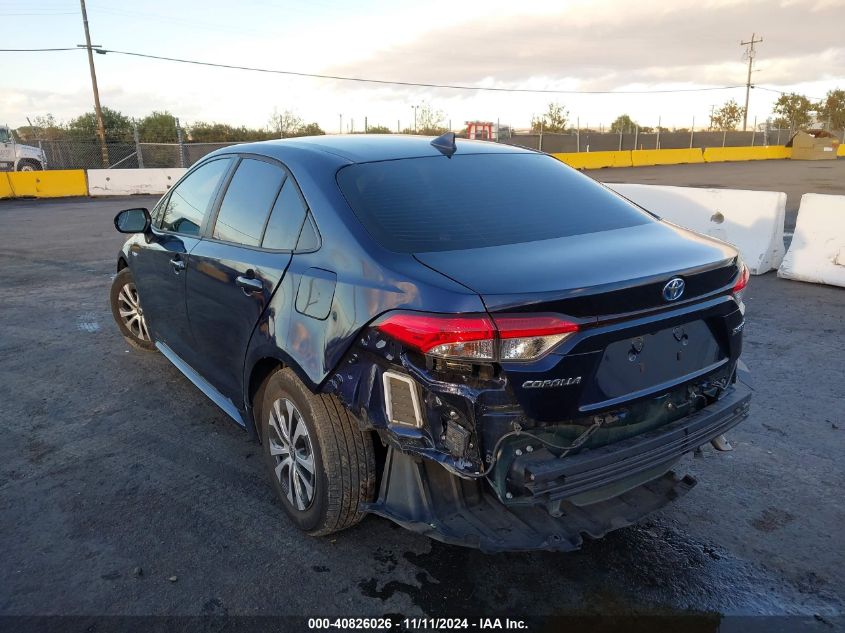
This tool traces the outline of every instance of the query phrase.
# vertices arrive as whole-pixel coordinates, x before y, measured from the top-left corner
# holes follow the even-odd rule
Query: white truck
[[[14,134],[9,127],[0,124],[0,171],[38,171],[46,168],[46,155],[40,148],[22,144],[16,141]]]

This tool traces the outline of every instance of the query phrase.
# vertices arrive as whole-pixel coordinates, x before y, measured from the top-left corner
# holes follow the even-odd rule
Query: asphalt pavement
[[[750,418],[729,435],[735,451],[722,454],[707,446],[700,457],[687,456],[681,467],[700,481],[688,495],[636,526],[616,531],[574,553],[486,554],[434,542],[375,517],[330,538],[305,537],[289,524],[264,477],[257,446],[159,354],[131,350],[119,335],[108,308],[108,291],[122,237],[113,230],[112,217],[118,209],[154,203],[154,198],[0,201],[0,532],[0,615],[219,615],[438,615],[685,614],[796,614],[833,627],[845,610],[845,390],[841,360],[845,357],[845,289],[780,280],[772,273],[750,279],[744,359],[754,372],[756,390]],[[662,170],[636,171],[636,181],[665,178]],[[717,179],[691,175],[688,179],[713,186]],[[617,179],[630,170],[603,170]]]

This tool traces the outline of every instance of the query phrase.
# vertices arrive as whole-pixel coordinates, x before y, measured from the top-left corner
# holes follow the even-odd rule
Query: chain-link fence
[[[33,139],[17,142],[17,152],[32,157],[40,154],[40,161],[45,169],[96,169],[104,167],[118,169],[189,167],[207,154],[219,148],[233,145],[237,142],[195,142],[185,141],[173,143],[111,141],[106,143],[104,152],[98,138],[46,140]],[[768,128],[754,131],[677,131],[643,132],[636,130],[619,133],[588,130],[576,130],[565,133],[513,133],[500,142],[556,153],[649,149],[669,149],[769,145],[783,145],[791,138],[793,131],[789,129]]]
[[[783,145],[792,137],[792,130],[770,128],[762,131],[680,131],[642,132],[635,130],[628,132],[598,132],[591,130],[572,131],[565,133],[541,133],[514,134],[503,142],[541,150],[550,153],[559,153],[601,151],[618,151],[640,149],[673,149],[770,145]]]
[[[22,147],[36,148],[42,152],[47,169],[95,169],[104,167],[113,168],[156,168],[189,167],[210,152],[234,143],[139,143],[107,142],[105,148],[105,157],[99,140],[32,140],[20,143]]]

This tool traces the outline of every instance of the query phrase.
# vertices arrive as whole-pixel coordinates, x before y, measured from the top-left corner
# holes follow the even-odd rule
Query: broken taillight
[[[408,346],[430,356],[448,359],[471,361],[523,361],[536,360],[579,329],[579,325],[555,315],[540,314],[536,315],[504,314],[491,317],[485,314],[452,315],[397,312],[385,316],[375,324],[379,330]]]
[[[742,262],[740,262],[740,269],[739,276],[731,291],[738,299],[741,299],[743,291],[747,285],[749,280],[750,274],[748,267]]]

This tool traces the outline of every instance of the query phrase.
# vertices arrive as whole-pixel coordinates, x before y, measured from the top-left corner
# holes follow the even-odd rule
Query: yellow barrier
[[[12,190],[8,178],[8,174],[4,172],[0,172],[0,199],[5,198],[12,198]]]
[[[781,159],[789,158],[791,155],[791,148],[787,148],[783,146],[758,146],[756,147],[709,147],[704,149],[703,155],[706,162],[745,161],[758,160]]]
[[[845,142],[839,145],[837,151],[837,156],[841,157],[845,157]]]
[[[35,197],[42,198],[51,197],[84,196],[88,194],[85,170],[54,170],[49,171],[12,172],[6,174],[11,190],[11,197]]]
[[[690,163],[699,163],[703,162],[702,151],[697,148],[692,148],[688,149],[672,149],[650,150],[633,150],[631,153],[633,166],[668,165]]]
[[[569,153],[557,153],[552,155],[563,162],[576,169],[595,169],[609,167],[631,167],[631,151],[597,151],[595,152]]]

